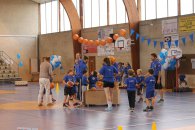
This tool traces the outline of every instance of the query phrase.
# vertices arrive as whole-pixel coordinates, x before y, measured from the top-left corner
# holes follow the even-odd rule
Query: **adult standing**
[[[160,100],[157,102],[160,103],[164,101],[163,95],[163,92],[161,78],[161,68],[162,70],[161,64],[158,59],[157,56],[157,54],[156,53],[152,53],[151,56],[151,60],[152,60],[150,68],[154,70],[154,72],[153,76],[155,77],[156,81],[155,88],[160,95]]]
[[[110,60],[109,58],[104,58],[104,63],[102,67],[99,72],[102,76],[103,74],[103,79],[104,85],[103,85],[107,101],[108,107],[104,110],[108,111],[111,111],[112,109],[113,94],[114,82],[114,75],[118,73],[117,69],[113,66],[111,65]]]
[[[42,103],[43,95],[44,87],[46,91],[45,95],[46,97],[46,102],[45,100],[46,105],[50,105],[51,101],[50,103],[50,78],[52,74],[52,67],[50,63],[50,57],[47,57],[43,59],[45,60],[41,63],[40,68],[39,83],[40,86],[38,98],[38,105],[40,106],[44,105]]]
[[[84,56],[84,59],[81,59],[81,57],[80,53],[77,53],[76,56],[75,70],[77,82],[79,82],[77,93],[77,99],[81,100],[81,90],[82,92],[81,87],[81,81],[83,74],[84,71],[88,71],[87,70],[88,57],[86,56]]]

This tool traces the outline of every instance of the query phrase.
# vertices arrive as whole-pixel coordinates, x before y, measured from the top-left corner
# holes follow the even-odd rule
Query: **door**
[[[89,67],[88,72],[89,70],[89,75],[92,71],[96,70],[96,60],[95,56],[89,56],[88,69]]]

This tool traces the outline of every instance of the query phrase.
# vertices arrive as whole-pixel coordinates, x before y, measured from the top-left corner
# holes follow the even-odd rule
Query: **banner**
[[[97,47],[97,51],[98,53],[97,52],[98,56],[107,56],[114,55],[114,44],[107,44],[104,46],[99,46]]]
[[[185,17],[179,17],[179,31],[182,32],[191,32],[195,31],[195,16],[187,16]]]
[[[177,19],[170,19],[168,20],[162,20],[162,34],[166,35],[169,34],[174,34],[178,32],[178,26]]]

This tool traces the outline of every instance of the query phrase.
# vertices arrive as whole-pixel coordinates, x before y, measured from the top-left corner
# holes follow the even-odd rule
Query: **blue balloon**
[[[23,67],[23,62],[21,60],[19,63],[19,67]]]
[[[21,56],[18,52],[17,57],[18,60],[19,58],[20,60]]]
[[[59,67],[61,67],[61,56],[53,55],[50,57],[50,63],[52,66],[52,70],[54,70]]]

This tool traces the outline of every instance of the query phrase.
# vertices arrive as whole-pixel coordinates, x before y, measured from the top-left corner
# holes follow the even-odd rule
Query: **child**
[[[89,89],[97,88],[96,87],[96,82],[98,81],[97,76],[97,72],[96,71],[92,71],[91,74],[88,79],[89,81]]]
[[[117,74],[118,74],[118,70],[113,66],[112,66],[109,58],[104,58],[103,62],[105,63],[103,65],[99,72],[103,77],[103,83],[104,83],[103,85],[105,93],[108,106],[105,110],[107,111],[111,111],[113,109],[112,105],[113,97],[114,79],[114,75]]]
[[[156,81],[154,75],[153,77],[154,71],[153,69],[149,69],[148,72],[146,80],[145,78],[146,88],[146,105],[147,105],[146,109],[142,110],[145,112],[146,112],[150,111],[154,109],[155,97],[155,87]]]
[[[82,82],[82,101],[84,101],[84,93],[87,89],[88,84],[89,82],[87,76],[87,71],[85,70],[83,71]]]
[[[143,102],[143,95],[144,81],[144,76],[142,75],[142,71],[143,70],[139,69],[138,68],[137,73],[136,79],[138,83],[137,95],[140,97],[138,103]]]
[[[135,73],[134,70],[130,69],[128,72],[129,77],[125,80],[125,85],[127,86],[127,90],[129,105],[130,109],[128,109],[132,111],[130,112],[133,112],[135,107],[135,105],[136,91],[137,81],[135,77],[134,76]]]
[[[70,69],[67,74],[64,78],[63,81],[64,86],[65,84],[64,91],[64,97],[65,95],[64,100],[63,107],[68,107],[69,105],[69,97],[72,98],[73,97],[75,93],[74,90],[74,86],[76,79],[74,75],[74,73],[72,69]]]

